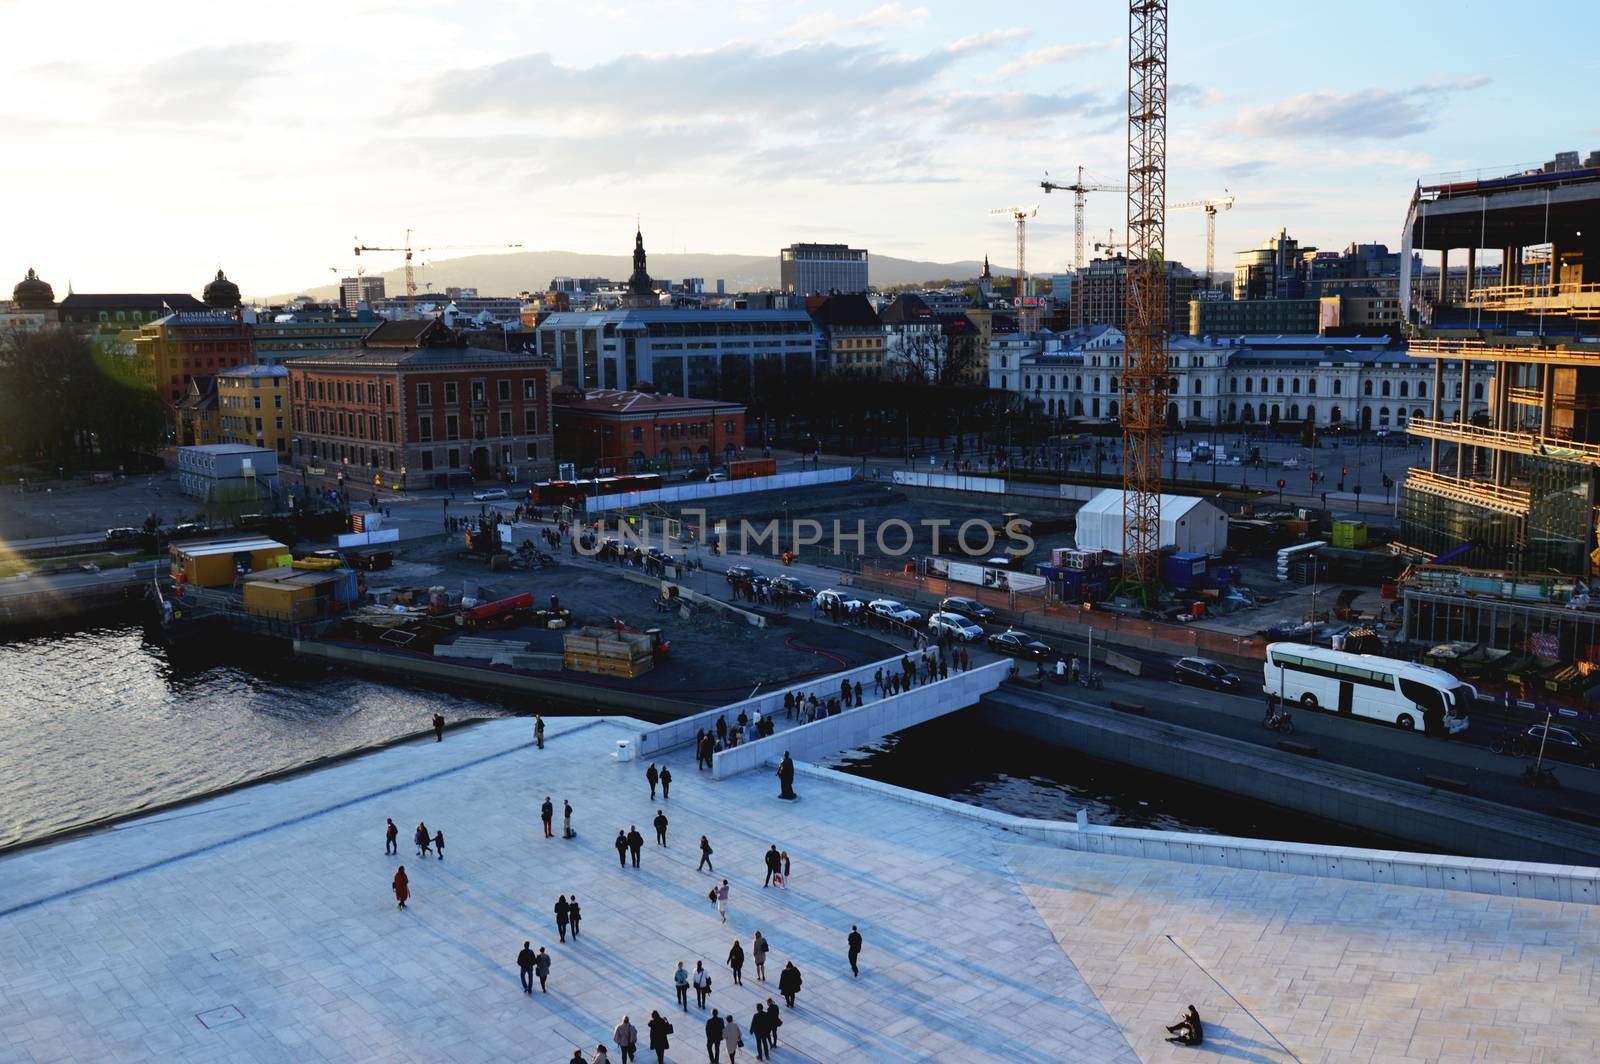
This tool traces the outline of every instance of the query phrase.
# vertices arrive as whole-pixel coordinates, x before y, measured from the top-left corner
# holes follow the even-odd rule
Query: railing
[[[1517,387],[1510,387],[1507,393],[1508,400],[1514,404],[1528,406],[1543,407],[1543,397],[1540,389]]]
[[[1518,517],[1526,517],[1530,505],[1530,494],[1526,490],[1469,480],[1441,476],[1431,471],[1413,467],[1409,469],[1405,485],[1441,497],[1494,510]]]
[[[1478,288],[1469,291],[1461,305],[1489,310],[1530,312],[1541,311],[1557,313],[1578,311],[1600,316],[1600,283],[1564,282],[1538,285],[1507,285]]]
[[[1410,434],[1431,439],[1445,440],[1532,456],[1548,456],[1600,465],[1600,445],[1543,436],[1532,433],[1521,433],[1450,421],[1438,421],[1428,418],[1411,418],[1406,428]]]
[[[1536,345],[1490,344],[1478,339],[1431,338],[1417,338],[1409,341],[1408,354],[1419,357],[1451,358],[1518,363],[1545,363],[1565,365],[1600,366],[1600,351],[1572,350],[1561,344]]]

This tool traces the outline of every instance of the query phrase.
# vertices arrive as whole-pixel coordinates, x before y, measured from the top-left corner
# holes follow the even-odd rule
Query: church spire
[[[659,306],[653,282],[648,273],[646,253],[642,240],[642,229],[636,227],[636,237],[633,255],[633,272],[628,281],[624,306],[642,308]]]

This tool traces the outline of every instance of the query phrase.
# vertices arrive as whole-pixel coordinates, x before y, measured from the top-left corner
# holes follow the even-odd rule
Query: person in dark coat
[[[554,809],[550,797],[546,796],[540,808],[541,818],[543,824],[544,836],[547,838],[553,837],[552,825]]]
[[[578,937],[580,928],[581,912],[580,906],[575,894],[570,898],[569,907],[569,918],[571,929],[574,939]]]
[[[715,725],[716,737],[726,745],[728,730],[728,725],[725,716],[719,716]]]
[[[1204,1043],[1203,1024],[1196,1008],[1191,1003],[1182,1019],[1177,1023],[1166,1028],[1172,1036],[1167,1038],[1168,1042],[1184,1045],[1199,1045]]]
[[[670,769],[663,767],[660,773],[660,781],[662,789],[662,797],[664,800],[670,798],[670,784],[672,780]]]
[[[414,843],[417,848],[418,856],[424,857],[428,855],[431,845],[431,837],[425,824],[420,821],[414,833]]]
[[[555,904],[554,911],[560,941],[565,942],[565,938],[570,914],[570,906],[565,896],[561,894]]]
[[[644,840],[642,834],[638,832],[636,826],[631,825],[627,837],[627,842],[631,854],[633,867],[638,869]]]
[[[714,1008],[705,1025],[708,1057],[712,1064],[719,1064],[723,1037],[725,1028],[725,1023],[719,1014],[718,1010]]]
[[[763,886],[767,887],[771,885],[774,875],[781,874],[781,858],[777,848],[774,843],[769,848],[764,857],[766,874]]]
[[[546,983],[550,973],[552,961],[542,945],[535,958],[535,972],[539,981],[541,992],[547,993]]]
[[[768,942],[759,930],[754,935],[752,950],[752,958],[755,964],[758,980],[765,980],[765,961],[770,948]]]
[[[854,697],[855,705],[859,708],[863,703],[863,690],[861,682],[857,681],[854,685]]]
[[[700,842],[701,859],[697,871],[700,870],[708,869],[714,873],[714,867],[711,861],[712,849],[706,836],[702,835]]]
[[[770,1022],[762,1004],[758,1002],[749,1024],[749,1029],[756,1041],[756,1054],[757,1060],[770,1060],[771,1044],[771,1029]]]
[[[651,800],[655,800],[656,796],[656,789],[660,778],[660,774],[655,763],[653,761],[647,769],[645,775],[650,788],[650,794]]]
[[[441,829],[434,834],[433,843],[436,851],[437,859],[443,861],[444,839]]]
[[[858,960],[863,941],[856,925],[852,925],[851,933],[847,936],[848,954],[848,959],[853,976],[859,977]]]
[[[442,714],[434,713],[432,720],[432,725],[436,735],[436,742],[442,742],[442,737],[445,724],[445,719]]]
[[[669,1046],[668,1036],[673,1032],[673,1026],[656,1011],[652,1011],[650,1020],[647,1026],[649,1033],[649,1048],[657,1054],[658,1064],[665,1064],[665,1053]]]
[[[653,821],[658,845],[663,846],[667,845],[666,831],[669,823],[662,810],[658,809],[657,814]]]
[[[619,867],[626,868],[627,860],[628,840],[625,832],[620,828],[614,844],[619,857]]]
[[[536,745],[538,749],[543,749],[544,745],[545,731],[545,723],[541,715],[536,715],[534,729]]]
[[[765,1001],[769,1032],[769,1047],[776,1047],[778,1043],[778,1030],[782,1024],[781,1011],[773,998],[769,997]]]
[[[732,972],[733,984],[742,986],[742,969],[745,959],[745,953],[738,939],[734,939],[726,961]]]
[[[780,799],[792,800],[797,796],[793,790],[794,766],[790,753],[785,751],[777,771],[781,786]]]
[[[786,1005],[791,1009],[795,1007],[795,997],[801,989],[802,979],[799,971],[792,961],[787,961],[780,975],[779,980],[779,991],[785,998]]]
[[[397,908],[404,910],[409,896],[409,882],[403,865],[399,866],[392,882],[392,888],[397,900]]]
[[[517,956],[517,965],[519,969],[522,986],[525,993],[531,994],[536,956],[531,948],[531,943],[525,940],[523,947]]]
[[[385,855],[391,855],[392,854],[397,855],[397,839],[398,831],[397,827],[391,818],[387,818],[385,833]]]
[[[573,810],[569,802],[564,799],[563,806],[563,838],[569,839],[575,837],[575,833],[572,829],[571,822]]]

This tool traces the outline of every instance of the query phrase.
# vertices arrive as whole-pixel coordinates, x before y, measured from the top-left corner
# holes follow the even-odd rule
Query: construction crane
[[[1085,204],[1085,195],[1090,192],[1127,192],[1126,185],[1086,184],[1084,180],[1084,169],[1080,164],[1077,168],[1077,180],[1069,184],[1063,184],[1050,181],[1047,172],[1041,186],[1047,194],[1053,191],[1070,191],[1074,193],[1074,230],[1075,234],[1074,257],[1074,269],[1081,271],[1085,266],[1085,230],[1084,226]]]
[[[1101,251],[1114,252],[1127,250],[1128,244],[1124,241],[1115,241],[1115,229],[1109,229],[1107,241],[1103,242],[1096,241],[1093,245],[1093,249],[1097,252]]]
[[[1167,59],[1167,0],[1129,0],[1129,18],[1126,230],[1129,244],[1128,282],[1124,333],[1126,362],[1121,380],[1124,478],[1123,503],[1123,577],[1118,591],[1133,594],[1147,606],[1153,605],[1159,590],[1162,436],[1167,400],[1165,258],[1164,254],[1166,151]]]
[[[1225,189],[1223,198],[1195,200],[1168,205],[1168,212],[1187,209],[1203,209],[1206,217],[1206,283],[1208,288],[1214,284],[1213,278],[1216,216],[1219,212],[1231,209],[1236,199]]]
[[[502,244],[452,245],[412,246],[412,229],[407,228],[404,245],[400,247],[369,246],[360,243],[358,238],[353,252],[358,256],[365,252],[403,252],[405,282],[409,309],[414,311],[417,289],[414,268],[414,254],[433,251],[508,249],[523,247],[520,243]]]
[[[1017,269],[1014,293],[1018,310],[1019,328],[1024,333],[1032,331],[1030,327],[1034,310],[1024,303],[1028,293],[1025,251],[1026,220],[1037,215],[1038,203],[1027,207],[1011,207],[990,209],[990,215],[1010,215],[1016,223]]]

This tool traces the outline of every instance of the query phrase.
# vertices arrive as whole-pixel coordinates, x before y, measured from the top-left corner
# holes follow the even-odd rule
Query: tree
[[[65,465],[152,450],[158,445],[166,422],[158,396],[128,375],[113,355],[97,355],[86,338],[66,329],[53,328],[7,336],[0,344],[0,449],[8,450],[18,459]]]

